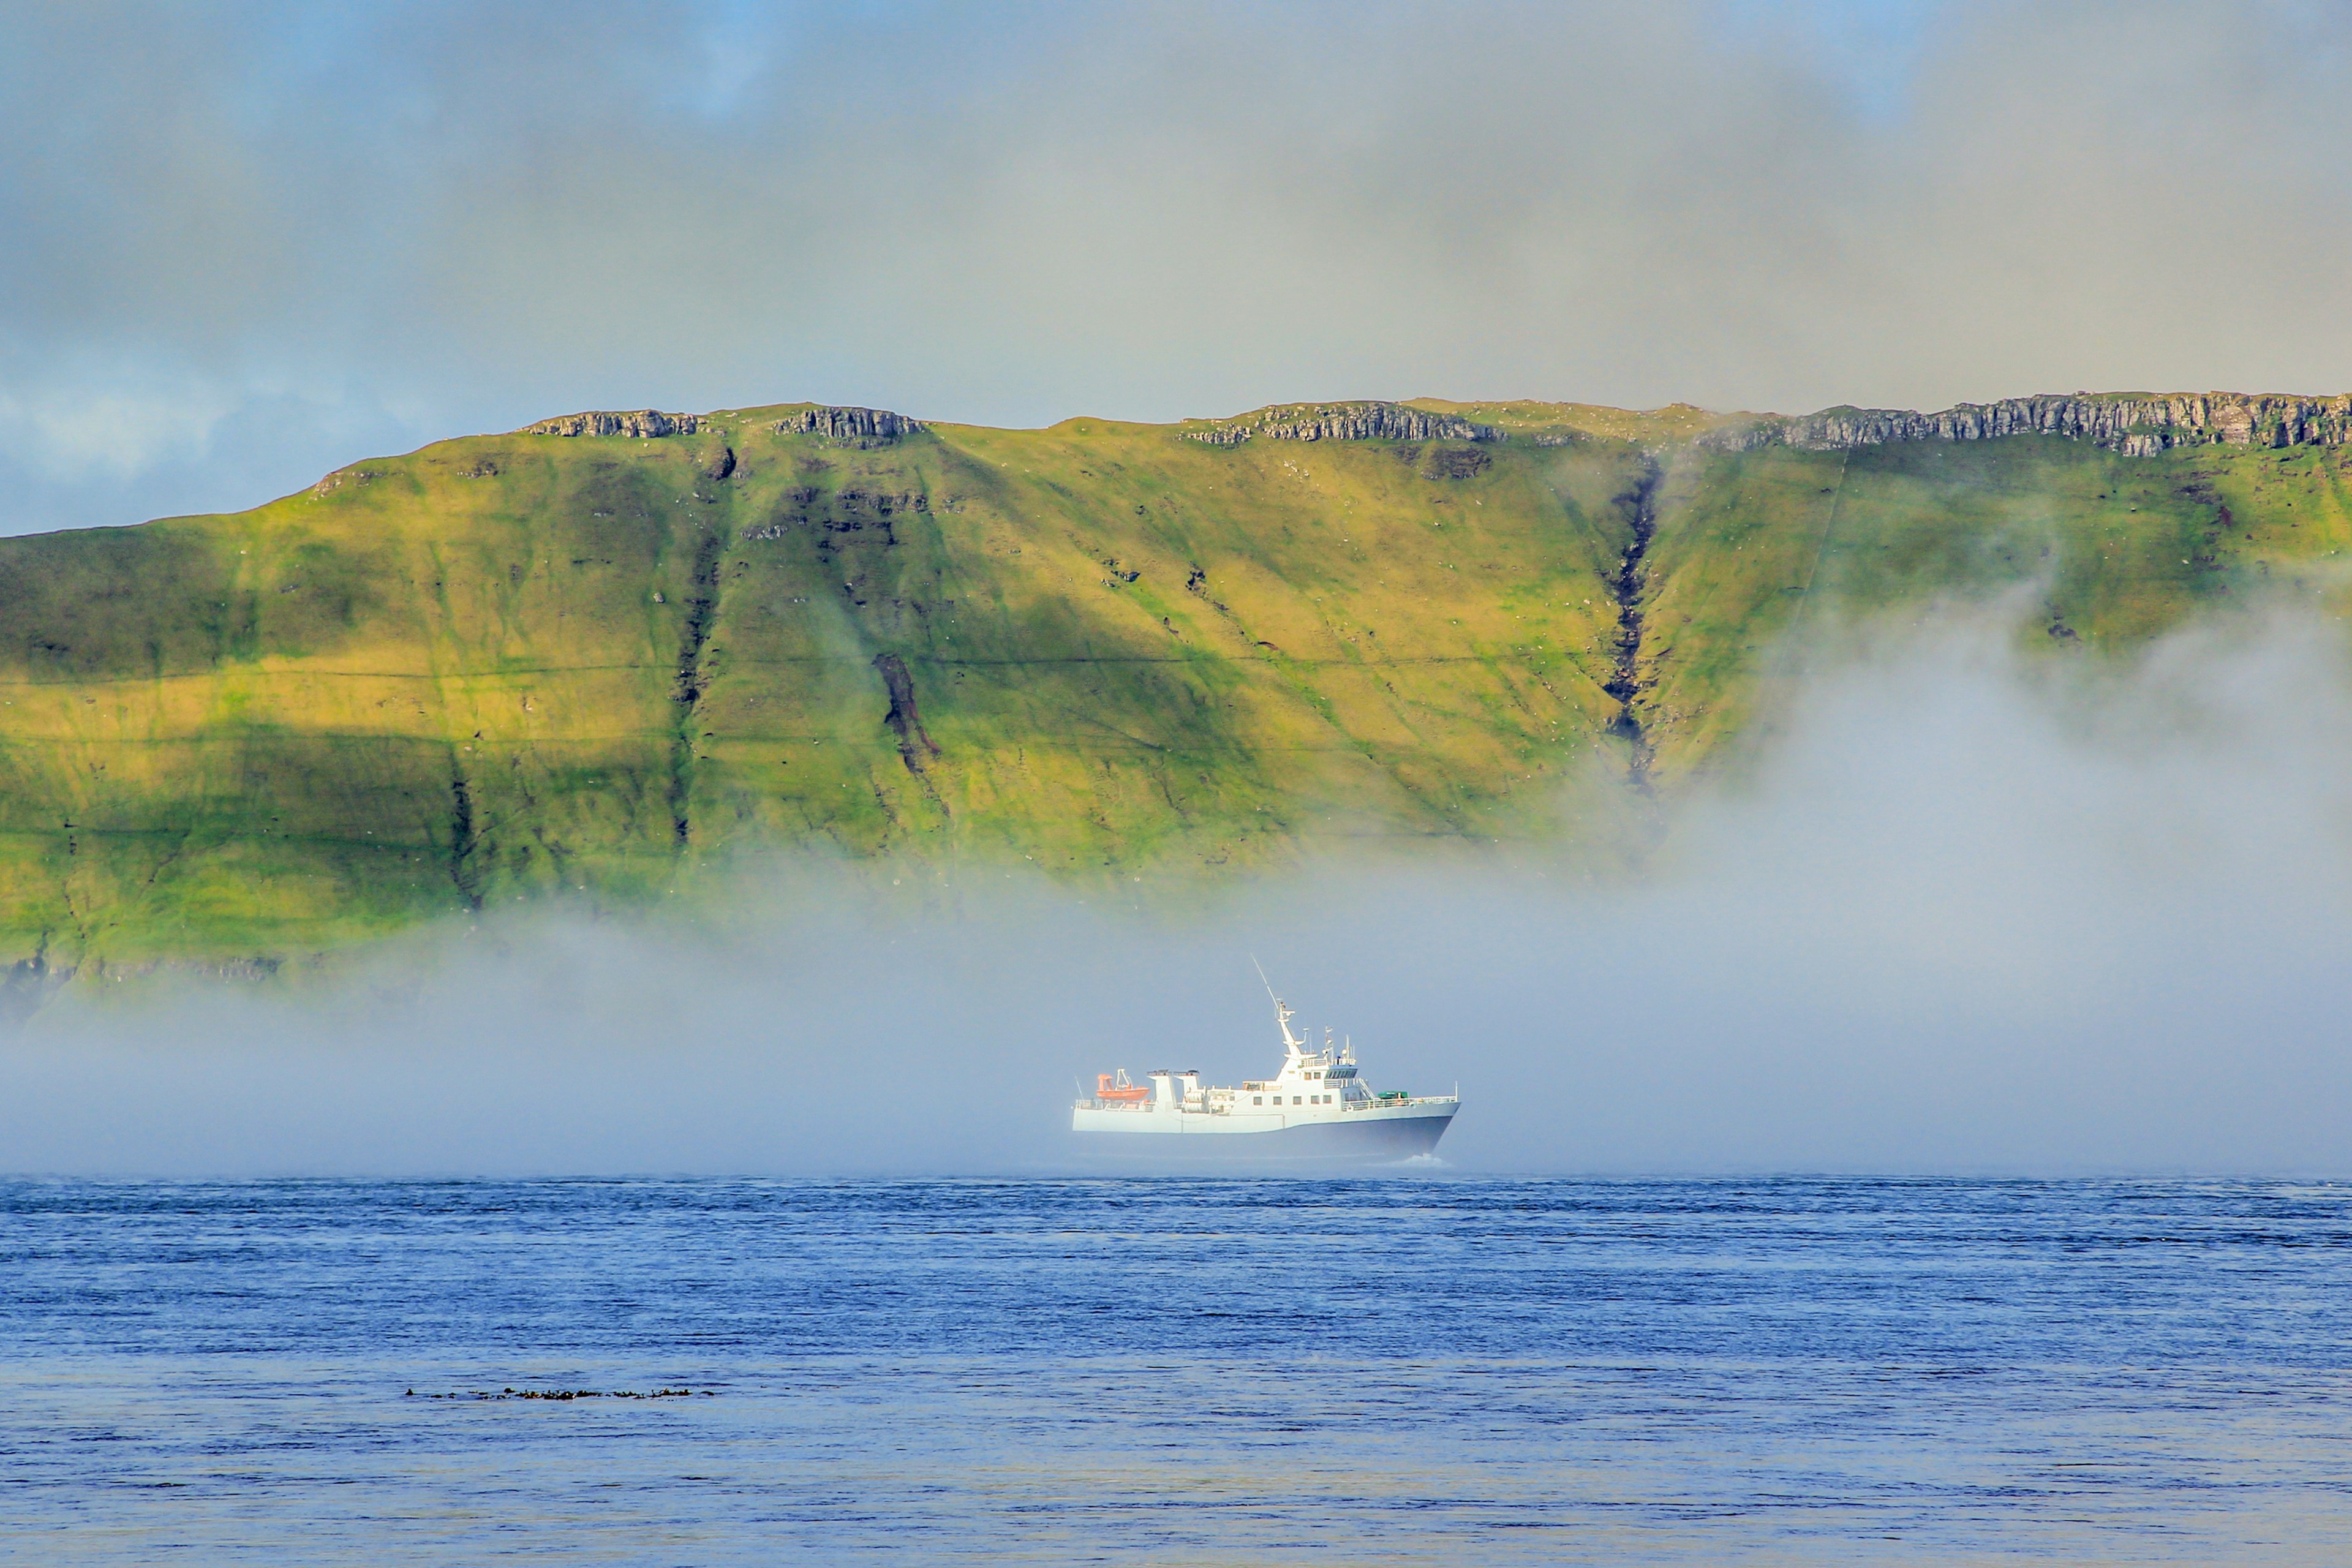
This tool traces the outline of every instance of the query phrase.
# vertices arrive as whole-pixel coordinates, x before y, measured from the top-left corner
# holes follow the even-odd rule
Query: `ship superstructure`
[[[1271,1078],[1231,1087],[1203,1086],[1198,1070],[1157,1069],[1133,1083],[1124,1069],[1098,1075],[1097,1092],[1075,1104],[1071,1127],[1078,1133],[1142,1135],[1108,1146],[1149,1157],[1176,1155],[1236,1159],[1396,1160],[1431,1152],[1460,1107],[1458,1096],[1414,1096],[1402,1090],[1377,1091],[1361,1077],[1351,1043],[1334,1043],[1329,1030],[1315,1050],[1291,1030],[1292,1010],[1269,990],[1286,1052],[1280,1070]]]

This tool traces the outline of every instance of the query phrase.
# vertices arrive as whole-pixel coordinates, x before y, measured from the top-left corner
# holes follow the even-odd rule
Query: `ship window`
[[[1263,1106],[1264,1102],[1264,1096],[1257,1096],[1253,1099],[1253,1106]]]
[[[1293,1105],[1297,1105],[1303,1102],[1303,1097],[1295,1096],[1291,1098]]]

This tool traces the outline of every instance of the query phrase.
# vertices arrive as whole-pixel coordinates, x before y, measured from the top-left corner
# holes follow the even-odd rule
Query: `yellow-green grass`
[[[1620,623],[1609,583],[1632,536],[1628,494],[1647,464],[1660,465],[1656,535],[1646,558],[1639,700],[1664,787],[1702,764],[1753,718],[1769,649],[1902,606],[2039,584],[2053,650],[2143,640],[2215,602],[2294,583],[2334,593],[2330,554],[2349,543],[2343,450],[2180,452],[2135,458],[2043,437],[1816,453],[1706,454],[1689,444],[1716,416],[1538,404],[1423,404],[1509,430],[1505,442],[1196,442],[1174,428],[1077,418],[1039,432],[945,426],[866,447],[772,428],[800,406],[722,413],[692,437],[476,437],[358,464],[252,512],[0,542],[0,923],[14,953],[126,962],[311,952],[446,911],[562,889],[633,900],[684,889],[740,851],[779,847],[1092,874],[1148,865],[1211,874],[1290,857],[1319,837],[1404,840],[1574,833],[1608,814],[1589,785],[1625,768],[1610,681]]]

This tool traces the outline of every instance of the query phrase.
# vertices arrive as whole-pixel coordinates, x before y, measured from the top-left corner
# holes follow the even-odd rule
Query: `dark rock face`
[[[1474,478],[1491,465],[1492,459],[1486,452],[1472,448],[1454,448],[1433,449],[1420,471],[1423,477],[1434,480],[1460,480]]]
[[[620,436],[645,438],[698,433],[704,423],[698,415],[669,414],[649,409],[625,412],[593,411],[544,420],[527,426],[524,433],[571,437]]]
[[[1422,442],[1435,440],[1501,441],[1506,436],[1501,430],[1448,415],[1433,414],[1391,403],[1368,403],[1283,406],[1271,409],[1251,420],[1218,423],[1207,429],[1183,432],[1188,438],[1217,446],[1236,446],[1255,437],[1297,441],[1382,439]]]
[[[0,1033],[12,1032],[40,1007],[49,996],[73,978],[77,968],[70,964],[53,966],[47,962],[48,943],[46,934],[31,957],[17,961],[0,972]]]
[[[889,411],[858,407],[818,406],[777,423],[773,428],[781,434],[814,434],[863,447],[889,443],[925,429],[920,422]]]
[[[926,759],[940,756],[940,748],[931,740],[921,725],[911,676],[902,659],[897,654],[886,653],[876,656],[872,665],[882,675],[890,703],[884,721],[897,738],[902,760],[908,773],[920,774]]]
[[[1981,405],[1961,405],[1933,415],[1903,410],[1837,408],[1798,418],[1775,418],[1710,432],[1696,444],[1717,450],[1740,451],[1779,445],[1811,450],[1835,450],[1906,441],[1969,441],[2034,433],[2086,440],[2126,455],[2148,455],[2176,447],[2221,444],[2277,447],[2344,445],[2352,440],[2352,396],[2306,397],[2209,393],[2141,395],[2042,395]]]

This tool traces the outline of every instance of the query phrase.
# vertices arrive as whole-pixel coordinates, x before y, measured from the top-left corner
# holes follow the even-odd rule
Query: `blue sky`
[[[15,153],[0,166],[0,531],[89,525],[252,504],[358,457],[584,406],[710,407],[814,396],[988,423],[1037,424],[1078,412],[1160,419],[1318,395],[1501,395],[1796,409],[1843,402],[1909,405],[2105,385],[2341,391],[2351,359],[2352,116],[2346,3],[1934,5],[1922,0],[1660,0],[1652,5],[656,5],[0,4],[0,126]]]

